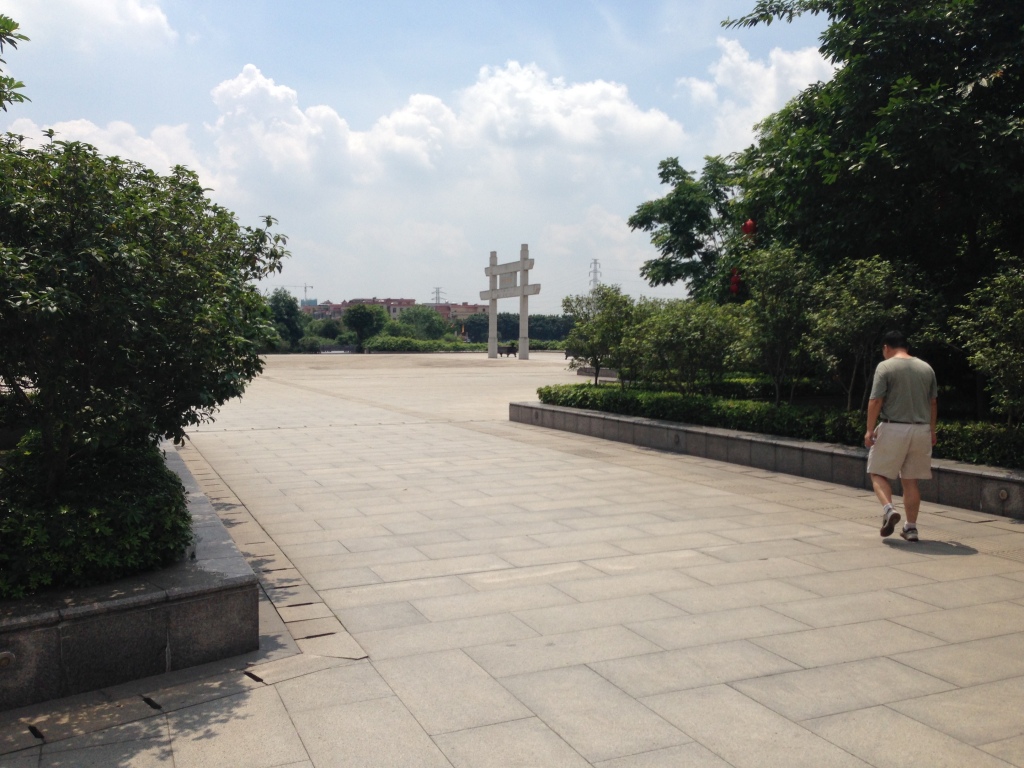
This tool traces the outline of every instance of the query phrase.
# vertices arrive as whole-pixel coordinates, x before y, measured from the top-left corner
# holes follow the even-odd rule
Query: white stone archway
[[[522,244],[519,260],[503,264],[497,264],[497,251],[490,252],[490,265],[484,270],[490,281],[489,290],[480,292],[480,298],[489,300],[489,323],[488,358],[498,358],[497,319],[497,302],[499,298],[509,298],[518,296],[520,300],[520,326],[517,358],[523,360],[529,359],[528,311],[528,296],[539,294],[541,285],[528,283],[528,271],[534,267],[534,260],[529,257],[528,244]]]

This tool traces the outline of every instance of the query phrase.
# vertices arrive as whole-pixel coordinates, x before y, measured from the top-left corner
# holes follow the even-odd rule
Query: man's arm
[[[936,431],[937,423],[937,397],[930,400],[930,421],[931,441],[933,446],[936,445],[937,439]]]
[[[884,398],[875,398],[868,401],[867,416],[867,429],[864,438],[864,447],[871,448],[875,442],[874,433],[884,400]]]

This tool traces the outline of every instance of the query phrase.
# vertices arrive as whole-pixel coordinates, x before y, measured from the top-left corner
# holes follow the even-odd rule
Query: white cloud
[[[586,291],[591,258],[600,258],[605,281],[619,283],[631,294],[681,295],[681,288],[655,291],[639,278],[639,265],[656,254],[644,233],[631,233],[625,221],[642,200],[663,192],[657,185],[656,164],[667,156],[697,157],[712,150],[663,111],[638,107],[623,84],[599,80],[574,83],[550,76],[534,64],[509,63],[480,70],[475,81],[449,99],[420,93],[358,132],[330,105],[303,106],[299,93],[249,65],[211,90],[218,117],[206,126],[161,126],[144,135],[127,122],[113,122],[101,127],[83,119],[53,125],[63,138],[89,141],[105,152],[138,159],[161,171],[179,162],[196,170],[217,201],[237,211],[244,224],[267,212],[278,218],[295,255],[275,284],[317,286],[312,295],[337,300],[357,295],[404,296],[426,301],[433,286],[441,286],[452,301],[474,301],[485,284],[483,272],[489,250],[498,250],[500,260],[515,259],[520,244],[527,241],[538,264],[533,277],[545,287],[531,306],[537,311],[557,312],[562,295]],[[724,42],[710,81],[694,81],[683,86],[715,112],[715,120],[742,120],[744,130],[811,79],[816,66],[806,53],[774,52],[768,64],[753,62],[739,44]],[[16,132],[38,136],[39,127],[24,119],[10,126]]]
[[[53,37],[58,42],[84,52],[94,53],[113,43],[138,49],[150,46],[172,44],[178,36],[157,0],[7,0],[4,12],[18,21],[23,31],[31,38]]]
[[[833,68],[814,46],[796,51],[771,50],[767,62],[754,60],[738,41],[721,38],[717,41],[722,56],[709,67],[710,79],[688,77],[678,80],[678,86],[700,112],[709,115],[709,154],[741,150],[753,140],[753,126],[773,112],[778,110],[791,98],[808,85],[832,77]]]
[[[114,155],[140,162],[160,172],[166,172],[175,165],[185,165],[205,177],[208,183],[216,174],[205,166],[189,137],[189,126],[185,124],[174,126],[158,126],[147,136],[140,135],[132,124],[121,121],[110,122],[106,127],[98,126],[90,121],[81,119],[60,122],[47,126],[56,132],[56,139],[61,140],[86,142],[95,146],[105,155]],[[25,118],[20,118],[13,121],[7,130],[13,134],[25,136],[29,144],[39,145],[42,141],[42,127]]]

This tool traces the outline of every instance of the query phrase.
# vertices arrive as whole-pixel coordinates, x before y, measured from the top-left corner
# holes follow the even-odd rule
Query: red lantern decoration
[[[744,235],[748,236],[753,235],[756,231],[756,223],[753,219],[749,219],[741,225],[741,230]]]
[[[737,295],[739,293],[741,281],[738,268],[733,268],[731,271],[729,290],[733,295]]]

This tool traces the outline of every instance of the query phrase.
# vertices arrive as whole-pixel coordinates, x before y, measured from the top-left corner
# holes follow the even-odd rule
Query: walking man
[[[892,534],[901,517],[892,504],[891,480],[899,477],[902,483],[904,504],[907,519],[900,535],[909,542],[918,542],[917,521],[921,499],[918,481],[931,478],[931,452],[936,440],[937,398],[937,384],[934,371],[927,363],[909,354],[906,339],[900,331],[890,331],[883,336],[883,361],[876,368],[868,405],[867,426],[864,441],[869,450],[867,468],[876,495],[883,506],[881,536],[886,537]]]

